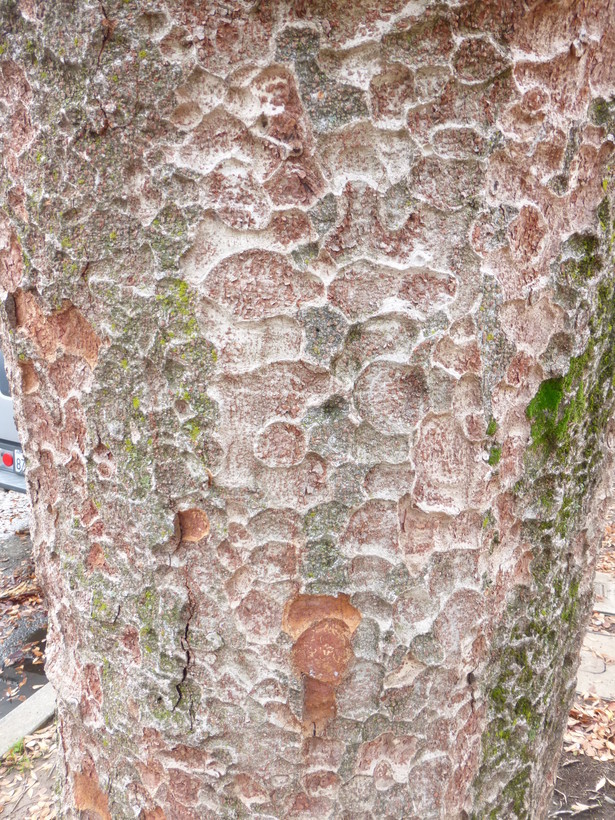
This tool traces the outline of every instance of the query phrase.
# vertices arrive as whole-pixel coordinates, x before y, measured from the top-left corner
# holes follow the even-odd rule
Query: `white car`
[[[13,403],[4,364],[4,357],[0,350],[0,488],[25,493],[26,489],[25,478],[25,461],[19,440],[19,436],[14,422]]]

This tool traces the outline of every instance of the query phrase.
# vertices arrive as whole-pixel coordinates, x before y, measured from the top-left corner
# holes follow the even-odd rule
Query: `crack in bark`
[[[104,5],[101,0],[98,1],[103,15],[103,19],[101,25],[103,29],[103,37],[97,60],[97,68],[100,68],[100,63],[103,51],[106,45],[110,40],[118,24],[117,20],[110,20]]]
[[[188,595],[188,617],[184,631],[184,633],[181,638],[181,646],[185,653],[186,661],[182,671],[182,677],[175,687],[179,697],[173,707],[173,711],[175,711],[183,699],[183,694],[182,687],[186,680],[188,675],[188,671],[193,659],[189,636],[190,624],[196,610],[196,604],[186,579],[186,587]],[[190,720],[192,729],[194,720],[193,701],[191,696],[189,707]]]
[[[467,682],[470,688],[471,702],[470,701],[471,712],[474,713],[476,704],[475,689],[476,677],[473,670],[467,674]]]
[[[87,135],[93,138],[101,137],[108,131],[111,126],[107,113],[100,99],[95,99],[103,116],[103,124],[98,130],[92,127],[87,123],[84,124],[76,135],[73,144],[75,144],[81,140]]]

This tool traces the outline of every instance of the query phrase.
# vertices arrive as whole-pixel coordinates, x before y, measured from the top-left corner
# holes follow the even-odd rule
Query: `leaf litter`
[[[54,720],[34,733],[27,736],[0,760],[0,818],[11,818],[11,820],[52,820],[59,817],[55,790],[57,763],[57,739],[56,722]]]

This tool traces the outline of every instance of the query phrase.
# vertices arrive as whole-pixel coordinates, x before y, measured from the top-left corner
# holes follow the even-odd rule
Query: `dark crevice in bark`
[[[475,673],[472,671],[467,674],[467,682],[470,688],[471,695],[470,708],[471,706],[471,711],[473,714],[475,710],[476,700],[475,691],[476,677]]]
[[[106,111],[101,101],[97,100],[99,107],[103,117],[103,124],[101,128],[97,132],[91,131],[91,134],[98,137],[104,135],[109,128],[110,124]]]
[[[189,588],[187,586],[189,607],[188,614],[188,618],[185,626],[184,633],[181,638],[181,646],[185,653],[186,662],[182,670],[182,677],[179,683],[175,687],[179,697],[173,707],[173,712],[177,709],[183,699],[183,692],[182,688],[187,678],[189,669],[193,659],[189,636],[190,624],[196,609],[195,603]],[[194,717],[194,708],[192,698],[190,698],[189,711],[192,729]]]
[[[190,647],[188,639],[189,625],[188,621],[183,638],[181,641],[182,648],[185,652],[186,656],[186,663],[183,668],[181,681],[175,687],[179,697],[173,707],[173,712],[178,707],[183,698],[182,686],[186,680],[191,659]]]
[[[99,1],[100,8],[103,15],[103,19],[101,23],[103,30],[103,36],[101,45],[97,59],[97,66],[99,69],[103,52],[107,44],[111,38],[117,26],[117,20],[110,20],[104,5],[100,0]]]

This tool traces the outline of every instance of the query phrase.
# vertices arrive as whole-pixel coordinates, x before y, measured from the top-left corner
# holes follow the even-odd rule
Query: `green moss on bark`
[[[575,269],[568,263],[560,267],[562,283],[574,282],[576,298],[591,301],[589,341],[581,354],[571,358],[566,374],[544,380],[526,410],[531,429],[524,477],[515,487],[518,508],[533,555],[530,584],[517,588],[495,640],[485,687],[489,715],[482,748],[482,766],[474,787],[493,817],[530,818],[542,787],[539,776],[532,778],[533,765],[538,772],[542,764],[537,755],[545,749],[535,742],[538,735],[550,739],[550,755],[559,753],[557,725],[563,725],[572,693],[571,685],[582,629],[590,610],[589,586],[582,587],[584,567],[573,556],[573,542],[580,537],[602,458],[602,436],[614,408],[615,282],[612,264],[607,267],[595,261],[611,244],[611,234],[584,238],[573,244]],[[489,783],[496,775],[506,783],[499,795],[487,798]],[[570,241],[563,252],[570,255]]]

